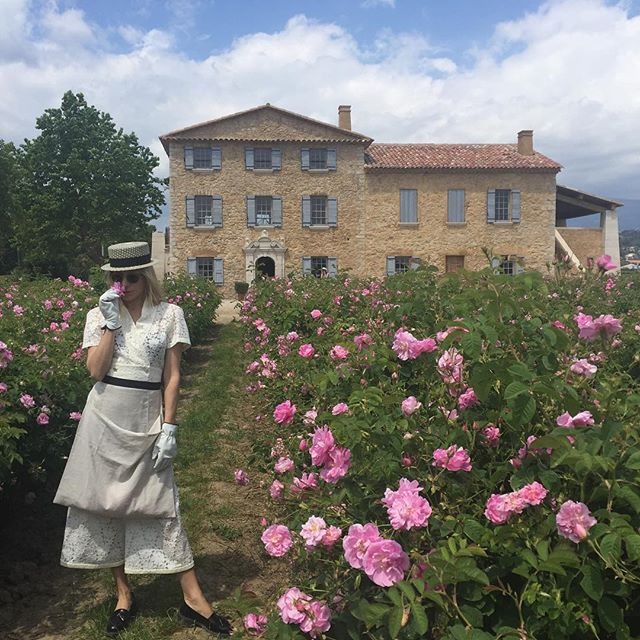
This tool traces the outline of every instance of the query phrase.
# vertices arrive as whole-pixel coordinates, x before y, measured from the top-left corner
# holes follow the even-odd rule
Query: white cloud
[[[381,141],[514,142],[517,130],[533,128],[535,148],[565,165],[558,181],[609,197],[640,197],[640,121],[640,18],[631,16],[623,7],[596,0],[554,0],[518,20],[500,23],[486,49],[469,51],[464,66],[431,47],[427,34],[383,32],[366,50],[342,27],[294,15],[279,32],[250,34],[237,39],[225,50],[204,60],[191,59],[177,48],[180,39],[163,29],[140,31],[124,24],[110,35],[88,23],[81,12],[40,12],[17,0],[3,0],[2,8],[9,2],[20,16],[8,25],[0,19],[0,138],[20,141],[35,134],[34,121],[46,108],[59,105],[62,94],[68,89],[84,92],[88,102],[111,114],[118,125],[133,131],[162,158],[162,172],[169,166],[157,136],[178,128],[268,102],[329,122],[337,122],[337,105],[351,103],[353,128]],[[22,39],[23,57],[16,59],[16,39]],[[77,34],[71,49],[61,45],[73,33]],[[64,29],[53,34],[47,27],[57,21]],[[108,37],[118,37],[119,53]]]
[[[21,51],[24,45],[24,41],[28,38],[30,31],[30,26],[28,20],[28,0],[2,0],[0,7],[0,60],[11,60],[17,57],[21,56]]]

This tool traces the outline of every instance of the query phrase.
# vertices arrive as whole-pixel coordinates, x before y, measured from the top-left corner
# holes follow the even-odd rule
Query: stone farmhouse
[[[170,241],[167,255],[160,258],[170,272],[184,271],[212,279],[230,297],[236,281],[252,282],[257,273],[280,278],[292,272],[329,277],[344,269],[357,276],[381,276],[402,272],[429,262],[443,272],[487,267],[483,246],[494,254],[494,267],[509,275],[530,269],[543,270],[558,257],[565,257],[578,267],[606,251],[619,261],[617,215],[618,203],[557,185],[556,176],[562,165],[534,150],[532,130],[520,131],[511,144],[382,144],[351,129],[351,107],[339,106],[337,127],[268,104],[168,133],[160,138],[170,160]],[[601,213],[601,227],[590,229],[567,227],[566,220],[595,213]],[[157,258],[164,245],[153,243]]]

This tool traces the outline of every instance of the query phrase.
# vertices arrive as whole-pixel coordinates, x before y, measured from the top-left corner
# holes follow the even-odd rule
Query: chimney
[[[534,155],[533,144],[533,130],[522,130],[518,132],[518,141],[517,145],[518,153],[522,155]]]
[[[343,129],[351,130],[351,105],[340,105],[338,108],[338,126]]]

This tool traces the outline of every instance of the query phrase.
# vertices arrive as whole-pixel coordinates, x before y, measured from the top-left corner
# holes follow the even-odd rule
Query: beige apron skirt
[[[172,464],[158,473],[153,468],[152,450],[162,426],[162,395],[160,390],[146,390],[121,387],[97,382],[90,392],[54,502],[86,511],[107,518],[125,518],[133,517],[176,518],[176,493]]]

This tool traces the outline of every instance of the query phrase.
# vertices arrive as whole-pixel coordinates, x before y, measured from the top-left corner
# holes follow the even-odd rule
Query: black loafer
[[[107,635],[113,636],[118,634],[125,630],[128,627],[138,614],[138,606],[134,595],[132,593],[132,603],[129,609],[120,608],[113,611],[108,620],[106,630]]]
[[[199,627],[212,633],[224,635],[230,635],[232,628],[230,621],[214,612],[208,619],[194,610],[184,602],[179,609],[179,615],[182,621],[186,624]]]

